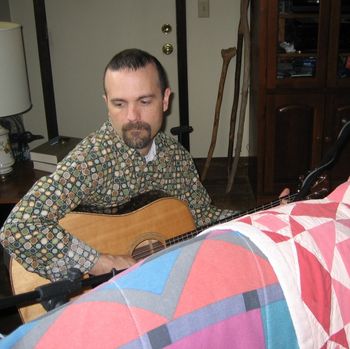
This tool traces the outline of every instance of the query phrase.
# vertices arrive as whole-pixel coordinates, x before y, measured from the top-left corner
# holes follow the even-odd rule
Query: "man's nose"
[[[136,121],[140,120],[141,116],[141,115],[137,106],[131,105],[129,105],[128,109],[128,113],[127,117],[129,121]]]

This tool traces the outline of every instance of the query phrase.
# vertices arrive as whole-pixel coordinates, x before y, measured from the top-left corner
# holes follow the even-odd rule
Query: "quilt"
[[[350,182],[345,182],[324,199],[296,202],[246,216],[208,229],[195,238],[172,247],[150,257],[68,304],[48,313],[36,320],[21,326],[11,334],[0,341],[0,348],[151,348],[321,348],[350,348]]]

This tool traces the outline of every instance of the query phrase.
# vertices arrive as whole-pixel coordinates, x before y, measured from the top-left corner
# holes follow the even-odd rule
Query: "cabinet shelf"
[[[319,16],[318,14],[312,13],[292,13],[280,12],[279,14],[279,18],[282,19],[311,19],[318,20]]]
[[[317,52],[313,51],[309,51],[311,52],[303,52],[285,53],[279,53],[278,52],[277,57],[282,58],[288,59],[289,58],[305,58],[310,57],[314,58],[317,56]]]

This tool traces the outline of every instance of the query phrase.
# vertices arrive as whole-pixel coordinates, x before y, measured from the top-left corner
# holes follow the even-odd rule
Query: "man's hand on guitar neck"
[[[132,257],[125,255],[120,255],[116,256],[104,254],[101,254],[97,262],[94,266],[89,272],[89,274],[94,275],[98,275],[110,272],[113,268],[117,270],[123,270],[128,268],[135,264],[136,262]]]
[[[286,204],[290,201],[288,201],[288,197],[290,193],[290,192],[289,188],[286,188],[280,193],[279,198],[280,200],[280,204]]]

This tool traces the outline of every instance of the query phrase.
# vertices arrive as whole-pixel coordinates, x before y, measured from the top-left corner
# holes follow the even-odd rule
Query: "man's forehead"
[[[143,90],[142,94],[143,93],[149,94],[151,92],[148,90],[154,90],[154,86],[160,89],[160,83],[156,68],[153,69],[148,66],[136,70],[129,68],[124,68],[119,70],[115,70],[109,69],[106,71],[105,80],[104,82],[106,91],[117,88],[123,89],[127,87],[125,86],[128,84],[137,86],[137,90]]]
[[[156,67],[155,64],[151,63],[149,63],[144,66],[136,67],[138,68],[128,67],[123,67],[118,69],[114,69],[111,67],[109,67],[106,71],[106,76],[112,74],[132,74],[142,72],[146,72],[152,75],[154,74],[157,76],[158,76],[158,72]]]

